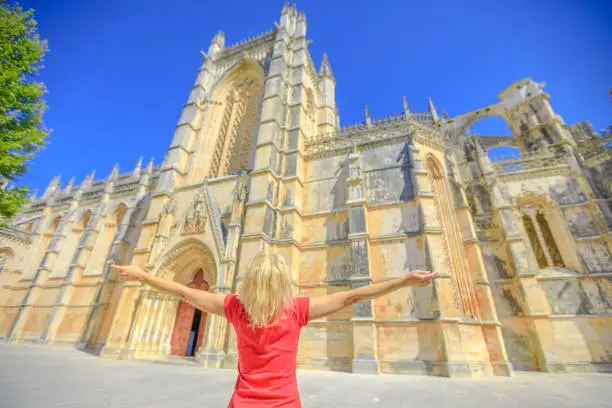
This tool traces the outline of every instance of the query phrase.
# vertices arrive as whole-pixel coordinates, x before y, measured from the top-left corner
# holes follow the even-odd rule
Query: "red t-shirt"
[[[275,408],[301,408],[296,377],[296,359],[300,330],[308,322],[309,316],[310,298],[306,297],[294,298],[293,303],[286,313],[286,318],[276,325],[271,327],[254,329],[250,327],[246,311],[236,295],[226,295],[224,302],[224,312],[228,321],[233,324],[236,333],[238,354],[238,376],[234,392],[228,408],[254,408],[258,407]]]

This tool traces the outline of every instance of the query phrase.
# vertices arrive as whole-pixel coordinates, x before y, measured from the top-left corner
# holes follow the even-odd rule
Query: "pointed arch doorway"
[[[179,301],[175,318],[174,326],[171,338],[171,354],[179,356],[194,356],[202,342],[206,323],[207,314],[197,309],[189,303],[183,301]],[[204,273],[202,269],[199,269],[192,280],[187,286],[196,289],[205,291],[209,291],[209,283],[204,278]]]

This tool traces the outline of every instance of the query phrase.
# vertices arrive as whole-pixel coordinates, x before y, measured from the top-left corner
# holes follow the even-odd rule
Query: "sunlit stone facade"
[[[95,181],[93,173],[79,186],[56,179],[0,232],[0,337],[7,341],[76,346],[99,354],[102,358],[162,360],[187,355],[206,367],[234,367],[236,363],[235,333],[223,318],[204,315],[176,299],[134,283],[118,283],[108,267],[111,262],[136,263],[153,274],[216,293],[233,293],[249,259],[268,246],[284,254],[302,295],[317,296],[399,276],[412,267],[440,272],[432,286],[416,289],[409,288],[346,309],[326,319],[312,321],[302,332],[298,362],[301,367],[371,373],[392,373],[454,376],[509,375],[515,370],[563,371],[578,370],[609,370],[612,365],[612,234],[612,156],[594,136],[588,122],[569,126],[552,110],[542,84],[526,79],[515,82],[498,95],[498,102],[456,117],[439,116],[430,100],[428,112],[412,112],[405,101],[401,113],[376,121],[367,112],[364,123],[340,127],[335,98],[335,79],[326,55],[316,71],[309,52],[305,14],[286,6],[273,30],[227,48],[221,32],[214,37],[199,70],[162,164],[136,168],[121,175],[117,167],[106,179]],[[507,121],[513,136],[477,136],[466,132],[473,123],[493,115]],[[520,148],[519,156],[492,161],[486,151],[501,144]]]

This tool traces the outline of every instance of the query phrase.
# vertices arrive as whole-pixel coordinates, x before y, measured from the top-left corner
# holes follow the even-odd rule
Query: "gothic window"
[[[43,234],[41,238],[40,242],[32,259],[35,263],[30,265],[34,270],[38,268],[40,264],[43,260],[46,251],[52,247],[54,241],[53,239],[61,220],[61,216],[57,216],[49,225],[46,230]]]
[[[523,215],[523,223],[529,239],[531,246],[540,268],[544,268],[547,266],[547,262],[545,254],[541,244],[537,236],[536,230],[533,222],[531,218],[527,215]]]
[[[108,259],[113,242],[116,238],[115,236],[117,232],[118,228],[127,212],[127,208],[125,204],[122,203],[116,208],[112,214],[105,219],[103,224],[99,228],[98,234],[95,245],[88,262],[87,269],[87,274],[101,274],[104,272],[106,260]]]
[[[78,247],[86,232],[85,232],[91,216],[91,211],[86,211],[72,227],[69,231],[66,231],[66,236],[65,240],[62,244],[61,253],[54,266],[53,270],[54,274],[65,275],[73,262],[74,254]]]
[[[252,139],[255,128],[259,96],[261,89],[258,80],[245,78],[234,83],[224,102],[224,107],[214,149],[209,173],[209,177],[218,177],[247,169]]]
[[[460,310],[465,316],[475,319],[479,317],[477,303],[467,261],[467,257],[463,245],[461,233],[459,225],[453,206],[448,184],[440,165],[436,160],[430,157],[427,161],[426,169],[428,170],[434,196],[434,201],[438,218],[442,229],[442,234],[445,242],[448,264],[452,278],[452,285],[455,299]]]
[[[551,256],[554,266],[561,267],[566,267],[562,258],[556,242],[550,229],[550,227],[547,221],[542,213],[537,213],[536,219],[542,231],[543,236],[549,252]]]
[[[521,209],[523,223],[533,251],[540,268],[553,267],[567,267],[561,255],[558,244],[553,234],[549,223],[543,208],[539,206],[528,206]]]

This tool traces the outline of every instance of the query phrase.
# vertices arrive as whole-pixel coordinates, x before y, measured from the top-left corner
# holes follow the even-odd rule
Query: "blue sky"
[[[513,81],[527,77],[545,83],[553,107],[569,124],[589,119],[597,130],[612,123],[612,104],[606,90],[612,86],[612,2],[583,0],[409,1],[308,1],[297,2],[297,8],[306,12],[311,53],[318,68],[323,52],[327,53],[337,81],[336,97],[343,125],[363,121],[366,103],[375,118],[402,111],[402,96],[406,96],[413,111],[426,111],[427,97],[431,96],[439,112],[445,107],[452,117],[496,102],[496,95]],[[99,179],[107,176],[116,162],[123,173],[131,170],[140,156],[160,163],[172,137],[173,130],[201,62],[200,49],[207,49],[211,38],[220,29],[226,33],[226,45],[271,29],[279,17],[283,1],[224,1],[186,0],[177,1],[61,0],[22,0],[23,6],[35,8],[41,36],[49,41],[50,50],[41,76],[49,90],[45,124],[53,130],[47,147],[35,157],[29,173],[18,183],[43,190],[52,177],[61,172],[64,185],[72,175],[78,183],[95,168]],[[473,129],[481,134],[510,134],[503,120],[495,118],[477,123]]]

